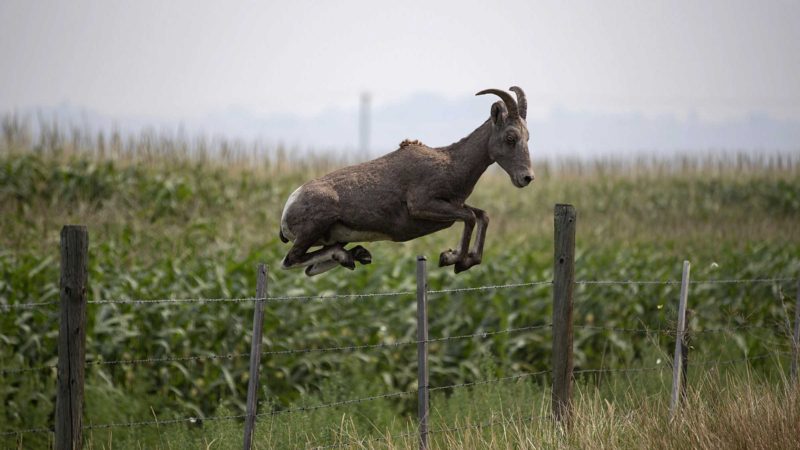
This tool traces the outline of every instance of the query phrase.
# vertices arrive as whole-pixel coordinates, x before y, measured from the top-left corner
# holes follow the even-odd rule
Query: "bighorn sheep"
[[[464,223],[463,233],[457,249],[441,252],[439,266],[455,265],[454,270],[458,273],[480,263],[489,219],[485,211],[465,204],[479,178],[492,163],[497,162],[508,174],[516,188],[526,187],[534,178],[527,142],[529,138],[526,121],[527,102],[523,90],[515,86],[509,89],[515,92],[518,102],[507,92],[495,89],[483,90],[475,95],[493,94],[503,99],[492,104],[490,118],[465,138],[446,147],[430,148],[417,141],[403,141],[398,149],[379,158],[353,166],[343,168],[304,184],[290,195],[283,209],[279,235],[283,242],[293,241],[293,245],[282,262],[282,269],[306,267],[305,274],[312,277],[340,265],[353,270],[356,262],[369,265],[372,255],[360,245],[346,251],[347,243],[386,240],[404,242],[447,228],[459,220]],[[477,223],[478,227],[474,244],[470,250],[471,232]],[[307,252],[313,246],[322,246],[317,251]]]

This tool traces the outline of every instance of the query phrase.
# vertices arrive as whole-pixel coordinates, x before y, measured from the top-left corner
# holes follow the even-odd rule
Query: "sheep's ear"
[[[491,118],[494,125],[498,126],[505,122],[505,121],[508,116],[508,111],[506,106],[502,101],[498,101],[492,104],[491,111]]]

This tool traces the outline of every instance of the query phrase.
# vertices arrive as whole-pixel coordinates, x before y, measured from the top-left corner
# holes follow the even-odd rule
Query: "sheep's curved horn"
[[[497,89],[485,89],[475,94],[477,95],[492,94],[496,95],[502,99],[506,106],[509,112],[510,117],[519,117],[519,112],[517,104],[513,97],[508,93],[504,91]]]
[[[520,116],[524,119],[526,119],[527,111],[527,102],[526,97],[524,91],[520,87],[516,86],[511,86],[513,87],[508,88],[515,93],[517,97],[518,108]]]

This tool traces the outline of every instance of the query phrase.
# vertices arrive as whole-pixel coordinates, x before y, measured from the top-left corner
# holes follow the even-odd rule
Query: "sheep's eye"
[[[505,139],[507,143],[512,145],[516,143],[516,139],[514,136],[511,135],[507,136],[506,139]]]

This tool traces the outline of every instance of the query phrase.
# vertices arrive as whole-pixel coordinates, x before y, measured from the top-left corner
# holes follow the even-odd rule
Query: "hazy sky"
[[[421,90],[458,98],[488,87],[507,88],[515,83],[527,89],[532,114],[542,114],[557,106],[580,110],[686,114],[692,111],[709,120],[757,111],[784,118],[800,119],[800,1],[530,1],[496,2],[437,1],[409,2],[347,1],[307,2],[112,1],[82,2],[1,0],[0,5],[0,112],[35,106],[51,106],[65,101],[112,115],[134,115],[181,119],[236,105],[263,113],[313,114],[328,108],[355,105],[360,91],[371,91],[378,103],[394,101]]]

